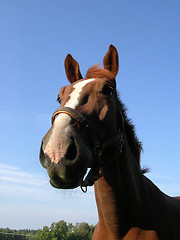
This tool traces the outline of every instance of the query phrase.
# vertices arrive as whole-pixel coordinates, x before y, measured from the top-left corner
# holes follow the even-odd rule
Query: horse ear
[[[66,75],[70,83],[72,83],[78,80],[83,78],[80,72],[80,70],[78,62],[69,54],[66,56],[65,63],[64,61],[65,67]]]
[[[110,44],[109,49],[105,56],[103,60],[104,68],[105,69],[110,70],[114,77],[115,78],[118,72],[119,66],[119,59],[117,50],[112,44],[111,46]]]

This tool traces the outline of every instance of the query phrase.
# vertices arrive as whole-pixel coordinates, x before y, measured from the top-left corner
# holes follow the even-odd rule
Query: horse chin
[[[79,177],[79,178],[74,180],[70,182],[66,182],[62,180],[56,181],[52,181],[54,180],[50,179],[50,183],[52,187],[59,189],[73,189],[79,187],[83,179],[83,177]]]
[[[50,178],[50,183],[53,187],[61,189],[72,189],[77,187],[81,185],[82,182],[87,170],[87,166],[85,165],[80,164],[80,162],[72,164],[69,165],[68,163],[65,165],[63,165],[64,161],[63,160],[61,164],[61,161],[55,169],[51,168],[48,168],[47,171]]]

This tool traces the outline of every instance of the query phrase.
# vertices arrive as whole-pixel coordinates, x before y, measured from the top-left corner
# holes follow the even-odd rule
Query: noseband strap
[[[57,116],[62,113],[69,115],[75,122],[85,130],[87,135],[90,139],[93,152],[93,165],[90,170],[88,174],[81,184],[81,188],[84,193],[87,192],[87,186],[92,186],[96,180],[97,181],[101,176],[102,178],[102,173],[100,173],[100,169],[103,165],[102,158],[102,154],[105,149],[110,146],[114,144],[118,143],[118,149],[120,154],[122,151],[123,146],[124,142],[122,133],[124,126],[124,121],[121,111],[120,113],[122,120],[121,122],[122,126],[118,133],[112,137],[109,138],[104,141],[101,142],[97,141],[87,121],[83,115],[75,110],[69,107],[61,107],[56,110],[52,116],[52,124],[53,124]]]
[[[81,126],[86,128],[87,126],[88,128],[88,122],[86,120],[80,113],[73,109],[69,107],[60,107],[62,108],[58,108],[54,113],[52,116],[52,125],[58,114],[59,115],[61,113],[67,114],[68,115],[74,120]]]

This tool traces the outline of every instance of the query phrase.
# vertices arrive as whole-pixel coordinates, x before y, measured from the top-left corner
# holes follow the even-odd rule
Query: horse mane
[[[117,102],[119,106],[119,108],[123,116],[124,120],[124,126],[127,137],[129,144],[130,148],[134,155],[138,165],[141,170],[143,174],[147,172],[148,172],[149,169],[147,168],[141,168],[140,165],[140,161],[141,151],[143,150],[142,145],[142,144],[138,139],[135,133],[135,128],[131,121],[127,116],[127,110],[123,103],[120,100],[118,94],[117,95]],[[89,68],[86,74],[86,78],[106,78],[110,80],[114,80],[114,78],[111,73],[111,72],[103,68],[98,64],[95,65]]]
[[[145,167],[141,168],[140,163],[141,151],[143,151],[142,144],[139,140],[137,136],[136,135],[135,131],[135,127],[132,123],[132,120],[127,117],[127,110],[124,104],[120,101],[119,96],[117,96],[117,100],[119,105],[119,108],[122,113],[124,120],[124,127],[127,137],[130,148],[133,153],[134,156],[137,162],[137,163],[141,170],[143,174],[148,172],[149,170],[150,169]]]

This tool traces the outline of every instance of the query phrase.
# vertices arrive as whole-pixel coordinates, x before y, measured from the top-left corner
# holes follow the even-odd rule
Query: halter
[[[118,143],[118,149],[120,154],[122,151],[123,146],[124,142],[123,136],[121,130],[115,135],[102,142],[97,141],[87,121],[83,115],[75,110],[69,107],[61,107],[56,110],[52,116],[52,125],[58,114],[63,113],[69,115],[76,123],[84,129],[86,133],[90,140],[91,145],[93,150],[93,164],[89,172],[86,177],[82,182],[80,188],[81,186],[81,190],[85,193],[87,192],[87,187],[93,185],[95,181],[96,181],[103,176],[100,172],[100,167],[103,165],[102,160],[102,154],[105,149],[110,146],[116,143]],[[121,122],[122,126],[122,131],[124,127],[124,119],[121,112],[120,113],[122,120]]]

